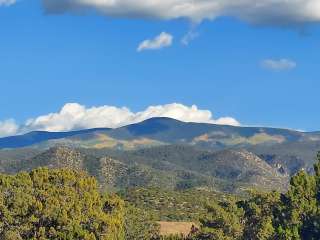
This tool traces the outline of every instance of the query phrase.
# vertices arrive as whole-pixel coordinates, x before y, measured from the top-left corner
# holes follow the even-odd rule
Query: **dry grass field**
[[[192,226],[198,227],[197,226],[197,225],[191,222],[169,222],[161,221],[157,223],[160,225],[160,235],[164,236],[175,235],[181,235],[186,236],[191,232]]]

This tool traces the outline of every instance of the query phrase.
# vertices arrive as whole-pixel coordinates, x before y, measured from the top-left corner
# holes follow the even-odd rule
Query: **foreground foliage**
[[[0,239],[8,240],[31,239],[61,239],[72,240],[76,239],[93,240],[97,239],[110,240],[124,239],[123,220],[124,211],[123,206],[123,201],[115,196],[101,195],[98,189],[97,181],[92,177],[88,177],[85,173],[68,170],[49,170],[45,168],[40,168],[28,173],[23,172],[14,176],[4,175],[0,175]]]
[[[7,175],[0,175],[0,239],[7,240],[44,240],[49,239],[60,240],[120,240],[124,239],[133,240],[179,240],[184,239],[195,240],[320,240],[320,153],[318,161],[314,166],[314,175],[301,171],[291,179],[289,189],[286,193],[272,192],[253,192],[245,200],[234,196],[202,190],[171,191],[155,188],[148,189],[142,188],[134,188],[120,193],[125,200],[126,204],[118,197],[114,195],[101,194],[96,180],[82,172],[64,169],[60,170],[50,170],[46,168],[35,169],[29,173],[23,172],[13,176]],[[155,222],[160,220],[194,222],[201,226],[200,230],[192,232],[188,237],[176,236],[159,236],[159,227]]]
[[[201,219],[202,225],[202,231],[191,238],[201,240],[217,240],[215,239],[229,240],[233,239],[240,240],[271,240],[275,239],[282,240],[315,240],[320,239],[320,155],[318,155],[318,162],[314,167],[315,175],[310,175],[303,171],[300,172],[291,179],[290,187],[287,193],[281,194],[276,192],[268,193],[254,193],[252,197],[246,200],[236,202],[232,200],[225,201],[208,205],[208,213]]]
[[[142,209],[137,208],[130,205],[126,205],[125,224],[125,239],[132,240],[145,240],[158,239],[159,237],[159,226],[154,219],[154,218],[149,212]]]

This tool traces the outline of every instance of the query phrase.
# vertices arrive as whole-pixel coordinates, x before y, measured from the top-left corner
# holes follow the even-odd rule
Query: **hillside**
[[[92,129],[61,133],[34,132],[24,135],[0,139],[0,171],[7,173],[15,173],[21,170],[30,170],[35,167],[46,166],[53,168],[66,167],[85,170],[100,180],[101,184],[111,186],[115,189],[140,186],[159,186],[170,189],[186,189],[196,187],[203,187],[231,192],[254,187],[266,189],[285,189],[289,178],[303,168],[311,172],[316,152],[320,147],[319,132],[307,133],[284,129],[253,127],[237,127],[198,123],[188,123],[166,118],[153,118],[143,122],[115,129]]]
[[[286,143],[278,144],[271,146],[265,146],[261,145],[248,147],[247,149],[255,153],[263,159],[270,164],[275,167],[282,168],[284,172],[292,176],[302,169],[305,169],[309,172],[313,172],[313,166],[316,160],[315,156],[320,149],[320,141],[312,141],[307,141],[290,142]]]
[[[110,129],[89,129],[87,130],[76,131],[66,132],[53,132],[37,131],[28,133],[23,135],[13,136],[2,138],[0,138],[0,149],[9,148],[17,148],[26,147],[46,141],[50,140],[67,138],[72,136],[79,135],[96,132],[99,131],[107,131]]]
[[[186,181],[191,178],[196,184],[212,188],[213,182],[210,177],[176,168],[168,171],[156,169],[146,164],[135,162],[129,164],[118,160],[115,158],[105,155],[102,157],[91,155],[82,152],[68,147],[60,146],[58,147],[54,147],[47,150],[27,159],[8,159],[1,162],[0,168],[2,173],[16,173],[20,171],[29,171],[38,167],[61,168],[67,168],[86,171],[91,175],[97,177],[102,187],[103,186],[107,186],[112,189],[120,189],[129,187],[144,186],[156,186],[171,189],[177,188],[181,182]]]
[[[137,150],[133,151],[117,151],[89,149],[75,149],[63,146],[53,147],[27,159],[11,159],[3,162],[1,166],[2,172],[15,173],[21,171],[29,171],[38,167],[61,168],[67,168],[86,171],[91,175],[96,177],[99,181],[102,187],[109,187],[109,189],[121,189],[133,187],[159,187],[172,190],[177,189],[203,188],[228,192],[234,192],[241,191],[248,188],[259,188],[268,190],[272,189],[283,190],[287,183],[287,176],[280,173],[277,169],[273,168],[254,154],[244,150],[225,150],[214,153],[197,149],[191,146],[171,145]]]
[[[319,132],[307,133],[284,129],[256,127],[238,127],[199,123],[188,123],[168,118],[153,118],[142,122],[115,129],[92,129],[68,132],[32,132],[24,135],[2,138],[0,138],[0,160],[7,159],[9,152],[10,158],[15,158],[15,151],[4,151],[7,149],[19,149],[17,152],[17,157],[24,158],[20,153],[24,151],[28,157],[30,152],[39,152],[57,146],[68,146],[72,148],[79,148],[94,149],[99,152],[106,150],[124,151],[151,148],[159,146],[176,145],[187,145],[196,147],[198,150],[217,151],[232,149],[245,149],[256,154],[261,158],[276,168],[281,168],[285,174],[292,175],[302,168],[312,170],[315,155],[320,146],[320,136]],[[24,150],[20,150],[22,146]]]
[[[268,188],[284,189],[287,183],[288,176],[270,165],[253,153],[246,150],[225,150],[212,153],[213,152],[203,151],[191,146],[175,145],[157,147],[125,152],[121,151],[107,153],[127,163],[134,161],[143,164],[149,165],[158,170],[167,170],[175,168],[179,168],[199,173],[203,175],[213,177],[216,181],[216,185],[228,191],[247,186],[269,189]],[[185,182],[185,184],[192,185],[192,182]]]
[[[244,147],[260,145],[268,146],[278,144],[291,142],[310,141],[316,141],[320,140],[320,134],[316,132],[312,133],[306,133],[284,129],[257,127],[239,127],[200,123],[188,123],[168,118],[153,118],[142,122],[115,129],[92,129],[69,132],[33,132],[19,136],[0,138],[0,148],[15,148],[32,146],[45,148],[53,145],[60,144],[91,148],[107,148],[128,150],[152,146],[174,144],[188,144],[211,150],[219,150],[231,147]]]

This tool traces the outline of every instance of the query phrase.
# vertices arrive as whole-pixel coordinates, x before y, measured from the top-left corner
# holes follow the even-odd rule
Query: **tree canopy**
[[[96,180],[84,173],[66,169],[52,170],[45,168],[41,168],[33,170],[29,173],[23,172],[13,176],[0,174],[0,239],[8,240],[31,239],[38,239],[42,240],[51,239],[58,239],[73,240],[77,239],[92,240],[100,239],[103,240],[117,240],[124,239],[124,231],[123,226],[124,216],[123,201],[114,195],[101,195]]]

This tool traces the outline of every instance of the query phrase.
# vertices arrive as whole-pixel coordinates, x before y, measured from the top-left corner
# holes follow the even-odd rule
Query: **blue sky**
[[[14,119],[17,124],[23,124],[28,119],[58,111],[67,103],[78,103],[88,107],[105,105],[129,108],[133,112],[142,111],[151,105],[162,105],[170,103],[179,103],[189,106],[195,104],[201,109],[210,110],[215,118],[227,116],[234,118],[244,125],[257,125],[282,127],[306,130],[320,130],[319,94],[320,84],[319,78],[320,46],[320,24],[300,23],[294,26],[284,27],[268,22],[262,26],[240,20],[235,16],[221,16],[214,20],[201,19],[201,23],[192,23],[193,19],[182,18],[162,19],[156,18],[151,20],[143,16],[132,19],[125,16],[114,16],[110,14],[98,14],[94,11],[83,13],[66,12],[62,14],[52,14],[45,11],[40,1],[32,0],[21,0],[11,6],[0,6],[0,83],[1,88],[0,101],[1,105],[0,120]],[[152,40],[163,31],[173,37],[173,42],[160,49],[137,51],[139,44],[146,39]],[[295,64],[289,67],[283,66],[274,70],[270,64],[264,67],[262,62],[268,60],[280,65],[280,58]],[[198,35],[187,46],[181,43],[181,39],[191,30]]]

